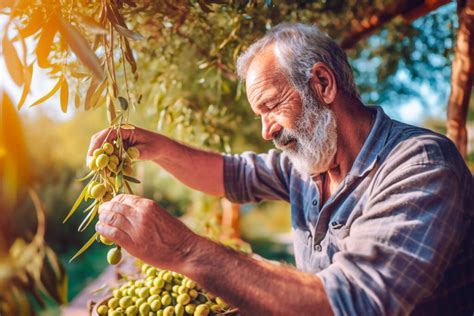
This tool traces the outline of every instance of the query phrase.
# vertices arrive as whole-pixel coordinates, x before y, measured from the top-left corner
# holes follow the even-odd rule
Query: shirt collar
[[[375,120],[372,128],[360,151],[355,160],[349,173],[350,176],[357,177],[363,176],[375,167],[381,152],[385,144],[391,128],[392,121],[384,112],[380,106],[371,106],[369,107],[375,109],[376,113]]]

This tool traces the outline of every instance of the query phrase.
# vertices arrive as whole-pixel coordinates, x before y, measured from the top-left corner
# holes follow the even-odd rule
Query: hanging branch
[[[454,59],[452,64],[451,91],[448,103],[447,120],[446,124],[448,137],[453,141],[464,158],[467,156],[467,137],[466,120],[472,88],[474,81],[474,0],[468,0],[466,1],[458,0],[457,12],[459,17],[459,25],[454,52]]]

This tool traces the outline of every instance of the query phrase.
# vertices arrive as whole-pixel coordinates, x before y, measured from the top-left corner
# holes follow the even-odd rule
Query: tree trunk
[[[474,0],[458,0],[458,6],[457,10],[459,18],[459,29],[457,35],[454,51],[455,53],[452,67],[451,86],[451,91],[448,103],[447,120],[447,136],[453,141],[463,157],[466,158],[467,154],[467,136],[466,121],[470,97],[474,76]]]

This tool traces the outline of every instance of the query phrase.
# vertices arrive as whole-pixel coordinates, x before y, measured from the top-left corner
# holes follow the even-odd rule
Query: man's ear
[[[333,72],[324,62],[318,62],[313,65],[311,73],[312,75],[310,82],[311,87],[317,96],[326,104],[330,104],[334,102],[337,93],[337,89],[336,80]]]

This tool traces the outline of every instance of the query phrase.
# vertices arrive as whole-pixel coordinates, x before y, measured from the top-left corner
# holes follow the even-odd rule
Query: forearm
[[[183,183],[192,188],[211,195],[224,196],[223,171],[223,158],[221,154],[198,149],[182,144],[167,137],[157,134],[155,154],[153,160]]]
[[[257,260],[203,238],[194,245],[197,253],[190,252],[185,266],[184,273],[212,293],[221,297],[233,306],[237,307],[243,315],[315,315],[332,315],[332,311],[321,280],[316,276],[304,273],[287,266],[277,266],[264,261]]]

